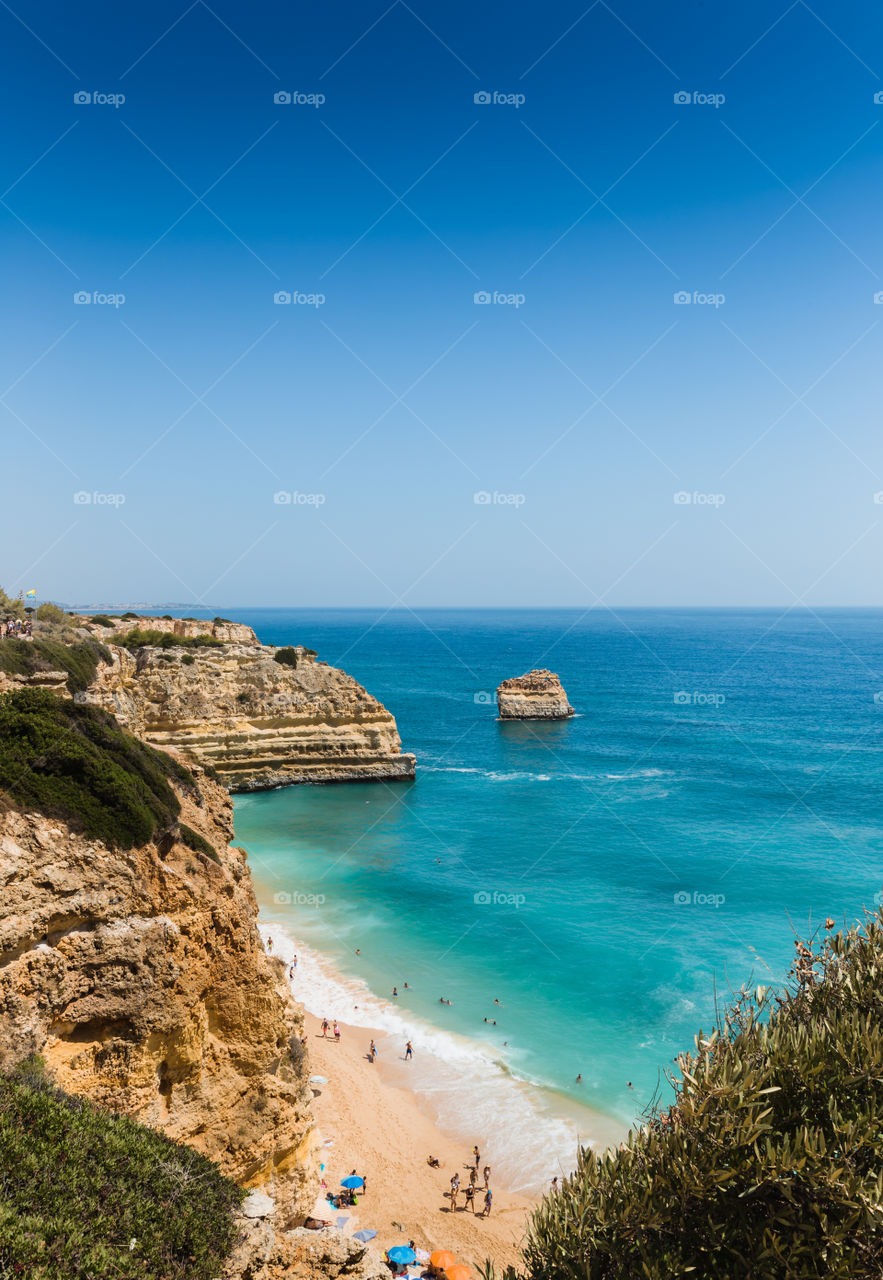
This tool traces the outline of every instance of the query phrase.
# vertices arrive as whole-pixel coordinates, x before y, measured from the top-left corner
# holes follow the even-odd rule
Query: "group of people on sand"
[[[365,1056],[370,1063],[374,1063],[378,1055],[378,1050],[374,1040],[371,1038],[368,1050]],[[412,1060],[413,1056],[413,1047],[412,1043],[409,1039],[406,1043],[403,1060],[408,1061]]]
[[[492,1209],[493,1193],[490,1186],[491,1170],[490,1165],[485,1165],[482,1172],[484,1186],[480,1189],[477,1184],[481,1158],[479,1148],[475,1145],[472,1152],[472,1160],[469,1167],[469,1180],[463,1191],[465,1202],[463,1210],[470,1209],[476,1215],[476,1202],[483,1189],[483,1208],[479,1216],[489,1217]],[[450,1212],[456,1212],[458,1208],[457,1203],[461,1188],[460,1172],[455,1172],[450,1183]],[[430,1156],[429,1163],[435,1167],[440,1167],[437,1160]]]
[[[336,1043],[339,1043],[341,1035],[339,1025],[335,1019],[331,1025],[327,1018],[323,1018],[322,1024],[321,1037],[327,1039],[329,1030],[332,1030],[333,1037]]]
[[[29,620],[23,621],[20,619],[7,618],[0,628],[0,636],[8,638],[32,638],[32,622]]]

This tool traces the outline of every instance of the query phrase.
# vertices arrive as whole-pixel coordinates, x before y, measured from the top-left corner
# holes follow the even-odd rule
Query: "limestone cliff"
[[[545,669],[538,669],[529,672],[522,676],[505,680],[498,686],[497,693],[499,715],[501,719],[564,719],[574,714],[557,674]]]
[[[124,727],[158,747],[175,749],[201,764],[212,766],[226,785],[233,791],[264,789],[293,783],[409,779],[415,774],[415,757],[401,752],[401,742],[393,715],[349,675],[317,660],[314,651],[300,647],[286,651],[294,666],[275,661],[277,649],[260,644],[248,627],[249,637],[200,648],[164,648],[149,646],[134,651],[109,643],[113,663],[100,665],[92,686],[77,698],[110,710]],[[127,626],[152,627],[157,619],[130,621]],[[104,628],[105,643],[111,633]]]
[[[181,803],[180,821],[207,840],[214,854],[192,851],[173,829],[145,847],[121,851],[84,837],[63,822],[32,813],[0,812],[0,1069],[39,1051],[60,1087],[128,1115],[198,1149],[244,1185],[272,1188],[278,1208],[290,1223],[299,1218],[312,1193],[313,1137],[307,1062],[300,1042],[301,1022],[280,962],[265,955],[256,927],[257,910],[244,851],[227,847],[232,834],[232,804],[225,790],[196,769],[197,791],[175,784]]]

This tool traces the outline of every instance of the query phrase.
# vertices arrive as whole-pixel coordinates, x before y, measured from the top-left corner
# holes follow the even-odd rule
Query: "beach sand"
[[[390,1082],[379,1058],[371,1065],[366,1056],[372,1032],[340,1023],[341,1042],[321,1038],[321,1021],[307,1012],[304,1022],[312,1073],[327,1077],[329,1083],[313,1085],[313,1107],[322,1140],[334,1144],[320,1148],[326,1190],[338,1190],[341,1179],[355,1170],[368,1181],[355,1209],[338,1211],[328,1205],[321,1215],[333,1223],[346,1212],[358,1221],[354,1229],[373,1228],[379,1233],[374,1243],[384,1250],[413,1240],[418,1249],[448,1248],[459,1261],[475,1266],[490,1258],[500,1267],[516,1261],[532,1201],[526,1196],[509,1193],[492,1177],[493,1207],[489,1219],[466,1210],[463,1190],[468,1183],[472,1142],[483,1151],[488,1135],[476,1132],[471,1143],[458,1143],[445,1136],[421,1110],[415,1094]],[[452,1214],[447,1193],[454,1172],[460,1172],[461,1187],[457,1211]],[[429,1154],[439,1158],[441,1169],[434,1169],[426,1163]],[[483,1208],[483,1190],[476,1197],[476,1209]],[[480,1169],[478,1187],[484,1187]]]

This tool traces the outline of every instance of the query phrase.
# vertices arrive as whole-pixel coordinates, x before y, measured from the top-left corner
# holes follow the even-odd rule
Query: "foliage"
[[[216,616],[213,620],[214,624],[227,624],[232,625],[231,620],[220,616]]]
[[[109,616],[102,614],[96,614],[91,616],[90,621],[98,626],[108,627],[113,625],[111,618]]]
[[[17,807],[66,820],[81,827],[86,835],[118,848],[140,847],[175,822],[181,805],[169,783],[169,778],[186,787],[196,788],[192,774],[176,761],[124,732],[111,715],[94,707],[77,704],[41,689],[25,688],[0,696],[0,789]]]
[[[186,847],[207,857],[218,864],[220,859],[213,845],[200,834],[190,827],[183,823],[179,824],[180,838]]]
[[[66,617],[65,612],[50,602],[44,602],[38,606],[35,613],[35,617],[37,621],[59,624],[64,624]]]
[[[120,615],[122,620],[129,620],[136,619],[140,616],[138,614],[130,611],[127,611]]]
[[[233,1216],[245,1194],[204,1156],[124,1117],[100,1110],[53,1087],[42,1074],[38,1060],[32,1059],[0,1082],[0,1276],[42,1280],[215,1280],[237,1236]]]
[[[67,685],[71,693],[83,692],[94,681],[99,661],[109,663],[113,660],[108,649],[91,638],[75,644],[66,644],[56,639],[35,638],[31,640],[23,640],[10,637],[0,641],[0,669],[10,675],[30,676],[42,671],[65,671],[68,675]]]
[[[181,657],[181,663],[185,665],[190,665],[194,664],[195,660],[194,655],[186,654]]]
[[[278,649],[274,655],[274,660],[279,663],[287,666],[296,667],[299,661],[299,655],[294,647],[289,646]]]
[[[189,637],[177,636],[171,633],[150,629],[139,629],[135,628],[119,638],[115,642],[130,649],[135,649],[147,646],[163,648],[180,647],[222,647],[222,642],[206,634]]]
[[[680,1056],[675,1104],[653,1112],[640,1130],[631,1132],[627,1144],[600,1157],[583,1148],[576,1173],[540,1205],[531,1221],[524,1253],[526,1276],[535,1280],[657,1280],[686,1276],[693,1280],[736,1276],[764,1280],[868,1280],[883,1272],[883,920],[879,914],[847,932],[828,935],[823,944],[798,942],[791,983],[783,995],[742,992],[711,1034],[697,1036],[695,1053]]]

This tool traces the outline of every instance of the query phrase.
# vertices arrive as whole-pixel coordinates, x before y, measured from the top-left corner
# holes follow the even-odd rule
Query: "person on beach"
[[[377,1051],[375,1043],[373,1039],[370,1042],[368,1054],[368,1058],[371,1063],[373,1063],[377,1055]]]
[[[295,966],[296,965],[292,964],[289,969],[289,976],[290,980],[293,980],[295,973]]]
[[[333,1025],[333,1033],[335,1040],[335,1042],[339,1044],[341,1035],[339,1027],[336,1020]]]
[[[485,1193],[484,1200],[484,1216],[486,1217],[490,1216],[492,1204],[492,1192],[490,1188],[488,1188]]]
[[[267,951],[272,954],[273,946],[272,938],[268,936],[267,941]]]
[[[411,1060],[413,1056],[413,1050],[411,1041],[408,1041],[406,1047],[405,1056],[405,1060]]]
[[[394,998],[398,998],[398,992],[396,987],[393,988],[392,997]]]
[[[484,1167],[483,1174],[485,1190],[489,1187],[491,1172],[491,1167],[488,1165]]]
[[[550,1189],[553,1194],[559,1191],[559,1186],[558,1177],[556,1176],[551,1180],[551,1184]]]
[[[473,1167],[470,1171],[469,1180],[471,1187],[475,1187],[477,1180],[478,1174],[477,1167]]]
[[[329,1028],[329,1024],[327,1019],[323,1019],[322,1024],[322,1037],[327,1039],[327,1035]]]
[[[479,1149],[477,1145],[472,1148],[472,1153],[474,1160],[474,1164],[476,1171],[480,1164],[480,1154]]]
[[[451,1179],[451,1189],[450,1193],[451,1205],[451,1212],[456,1211],[456,1203],[460,1185],[459,1173],[455,1173]]]
[[[473,1215],[475,1215],[475,1190],[474,1186],[470,1184],[465,1190],[466,1208],[471,1208]]]
[[[582,1083],[582,1077],[581,1073],[577,1075],[575,1083]]]

